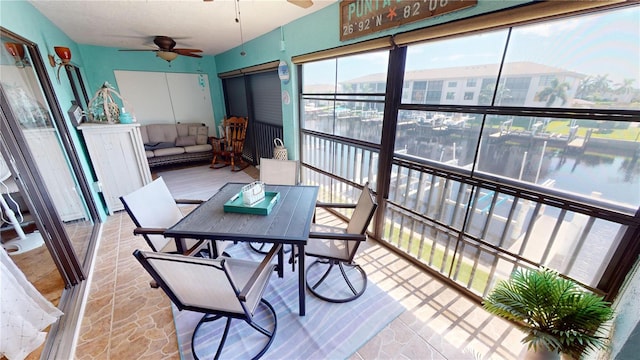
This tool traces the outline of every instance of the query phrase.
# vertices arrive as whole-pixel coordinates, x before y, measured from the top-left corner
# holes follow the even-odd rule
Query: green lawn
[[[387,240],[401,249],[420,260],[447,276],[451,265],[453,252],[452,248],[447,254],[447,258],[445,260],[445,252],[442,247],[436,246],[434,252],[431,264],[428,264],[432,249],[432,242],[423,242],[422,256],[419,256],[419,240],[419,236],[415,236],[409,249],[409,243],[410,235],[408,231],[405,231],[401,234],[398,226],[393,226],[390,238],[391,240]],[[466,287],[469,282],[473,269],[473,262],[465,258],[461,263],[458,256],[454,265],[454,271],[459,264],[459,270],[455,280]],[[471,286],[471,289],[475,290],[478,294],[483,294],[485,289],[489,282],[489,273],[477,266]],[[443,261],[445,261],[444,272],[440,271]]]

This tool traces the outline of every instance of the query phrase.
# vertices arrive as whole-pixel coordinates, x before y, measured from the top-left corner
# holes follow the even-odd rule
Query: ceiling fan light
[[[166,61],[169,62],[175,59],[178,55],[178,54],[174,52],[162,51],[157,51],[157,56]]]

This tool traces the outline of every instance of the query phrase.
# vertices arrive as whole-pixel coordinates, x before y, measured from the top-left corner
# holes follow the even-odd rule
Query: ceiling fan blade
[[[188,53],[179,53],[180,55],[185,56],[193,57],[198,58],[202,58],[202,56],[198,54]]]
[[[172,50],[180,54],[186,53],[201,52],[203,51],[199,49],[177,48],[175,48]]]
[[[119,49],[119,51],[154,51],[154,52],[159,50],[156,49]]]
[[[287,0],[287,2],[306,9],[307,8],[311,7],[313,5],[313,1],[311,0]]]

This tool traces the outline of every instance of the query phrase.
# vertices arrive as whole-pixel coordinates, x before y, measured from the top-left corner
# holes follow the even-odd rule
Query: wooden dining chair
[[[248,124],[248,118],[239,117],[235,117],[226,118],[223,122],[223,128],[224,134],[220,134],[220,138],[212,138],[213,157],[210,168],[218,169],[231,165],[231,171],[239,171],[249,166],[249,163],[245,162],[242,156],[243,150]]]
[[[271,261],[282,245],[277,245],[259,262],[223,257],[215,259],[198,258],[136,250],[133,254],[180,311],[185,310],[197,312],[204,314],[195,326],[191,341],[191,348],[194,359],[199,359],[196,351],[201,343],[217,343],[214,359],[235,357],[242,358],[250,358],[247,354],[223,354],[224,346],[232,324],[232,319],[241,319],[265,337],[264,341],[257,344],[257,353],[251,357],[256,360],[267,351],[272,343],[277,329],[277,315],[273,307],[263,296],[276,265]],[[211,336],[216,325],[220,326],[219,336]],[[203,336],[199,336],[199,330],[207,323]],[[222,331],[222,322],[214,323],[221,319],[226,319]]]
[[[307,267],[307,287],[311,293],[323,300],[336,303],[341,303],[355,300],[363,294],[367,285],[367,277],[365,271],[353,261],[361,242],[366,240],[366,231],[377,207],[374,196],[367,183],[364,187],[356,204],[324,203],[318,203],[315,207],[330,208],[354,209],[346,228],[316,224],[312,224],[310,235],[305,250],[305,255],[318,258]],[[313,274],[322,274],[317,277]],[[340,272],[336,274],[336,268]]]

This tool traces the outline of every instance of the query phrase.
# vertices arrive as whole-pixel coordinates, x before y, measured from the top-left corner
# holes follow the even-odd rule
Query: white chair
[[[226,318],[226,322],[220,338],[200,337],[207,342],[218,342],[215,359],[220,358],[230,329],[232,319],[241,319],[267,338],[263,346],[260,342],[260,351],[251,358],[258,359],[268,350],[275,336],[277,327],[277,315],[272,305],[262,297],[276,265],[271,261],[282,245],[276,245],[260,263],[258,262],[222,257],[216,259],[198,258],[179,255],[136,250],[133,254],[163,290],[179,310],[188,310],[205,314],[196,325],[192,336],[191,347],[194,358],[198,359],[195,348],[199,330],[203,324]],[[269,312],[269,316],[260,317],[259,324],[254,317],[260,304]],[[250,358],[246,354],[232,354],[235,358]],[[208,328],[215,325],[209,323]]]
[[[184,216],[178,204],[201,204],[203,200],[177,200],[173,198],[163,179],[159,178],[131,193],[120,197],[125,209],[137,227],[134,231],[134,235],[142,235],[153,251],[165,253],[178,253],[178,240],[183,242],[183,249],[180,253],[184,255],[196,255],[202,250],[208,248],[210,257],[214,258],[220,255],[227,246],[229,242],[215,241],[212,247],[212,242],[207,240],[181,239],[183,240],[165,238],[163,234],[165,230],[180,221]]]
[[[277,185],[297,185],[299,177],[298,170],[299,165],[298,161],[292,160],[281,160],[277,159],[261,158],[260,161],[260,180],[266,184]]]
[[[265,158],[260,158],[260,180],[266,184],[271,185],[297,185],[299,181],[298,169],[299,165],[298,161],[290,160],[284,160]],[[265,254],[269,251],[271,244],[265,243],[250,243],[251,249],[260,253]],[[287,247],[286,252],[291,251]]]
[[[340,303],[351,301],[356,299],[362,295],[366,289],[367,283],[366,274],[362,268],[353,261],[361,242],[366,240],[366,231],[373,216],[377,206],[374,196],[367,183],[364,187],[356,204],[340,204],[318,203],[315,207],[330,208],[354,208],[353,212],[346,228],[323,225],[313,224],[305,250],[305,255],[318,258],[307,268],[307,287],[312,294],[325,301]],[[331,271],[338,267],[340,273],[333,276]]]

